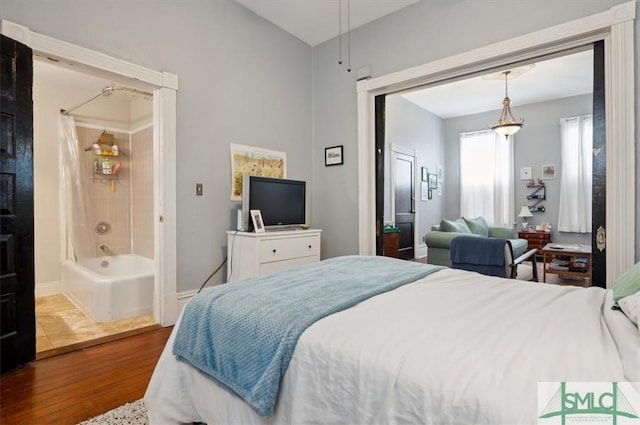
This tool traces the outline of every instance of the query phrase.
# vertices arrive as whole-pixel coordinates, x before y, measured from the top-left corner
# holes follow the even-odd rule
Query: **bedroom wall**
[[[427,167],[430,173],[436,174],[436,165],[444,163],[444,127],[442,119],[430,112],[399,96],[390,95],[386,99],[386,121],[385,142],[387,146],[394,144],[415,150],[417,154],[416,169],[418,177],[416,181],[419,192],[421,183],[420,179],[421,167]],[[437,194],[435,189],[431,200],[422,200],[419,195],[415,203],[419,220],[418,225],[419,245],[425,245],[422,237],[433,224],[438,224],[442,216],[444,197]],[[389,178],[385,178],[385,221],[394,220],[390,213],[390,206],[389,195],[391,188]],[[385,175],[388,176],[390,155],[387,148],[385,159]]]
[[[545,206],[545,212],[536,212],[528,222],[533,225],[539,224],[544,221],[552,225],[552,240],[556,242],[591,244],[591,234],[584,234],[557,232],[557,226],[559,203],[561,158],[560,151],[560,118],[590,114],[592,110],[592,96],[588,94],[521,106],[513,105],[512,111],[515,117],[525,119],[525,124],[515,136],[514,148],[514,219],[519,223],[517,216],[522,206],[532,204],[525,197],[533,191],[526,188],[526,181],[520,179],[520,167],[531,167],[533,179],[541,178],[541,165],[556,164],[556,179],[545,180],[547,199],[539,204]],[[501,110],[487,112],[444,120],[445,158],[446,203],[444,209],[446,218],[460,217],[459,140],[459,133],[485,129],[494,123]]]
[[[313,216],[312,125],[311,68],[312,60],[310,47],[232,0],[141,1],[111,0],[87,0],[80,2],[73,0],[1,0],[0,17],[28,27],[34,31],[101,52],[156,70],[163,70],[179,75],[179,87],[177,98],[177,292],[196,290],[226,256],[226,230],[235,229],[235,211],[239,203],[230,201],[231,185],[229,143],[237,143],[287,152],[289,177],[309,182],[310,224],[317,226]],[[195,197],[195,183],[203,183],[203,197]],[[221,283],[224,267],[209,283]]]
[[[324,229],[323,238],[329,239],[322,254],[327,257],[358,252],[357,116],[356,97],[356,70],[370,66],[372,77],[377,77],[468,51],[497,42],[605,11],[618,4],[626,3],[626,0],[614,0],[567,2],[548,0],[507,1],[445,0],[439,1],[423,1],[369,24],[356,29],[351,34],[351,64],[354,72],[348,73],[336,63],[338,49],[337,38],[315,47],[313,52],[314,132],[314,144],[316,175],[314,192],[316,209],[316,225]],[[325,168],[321,160],[323,148],[335,144],[345,144],[345,166]],[[635,80],[636,100],[640,91],[640,62],[636,45]],[[636,259],[640,261],[640,213],[636,212]],[[640,185],[636,185],[636,203],[640,212]],[[640,149],[636,149],[636,170],[640,169]],[[636,108],[636,120],[640,123],[640,108]],[[635,33],[639,33],[637,16],[635,23]],[[339,193],[333,189],[338,186],[344,188]],[[492,116],[490,123],[496,119]]]

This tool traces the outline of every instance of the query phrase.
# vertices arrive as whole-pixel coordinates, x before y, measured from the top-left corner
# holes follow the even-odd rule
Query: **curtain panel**
[[[491,223],[496,226],[512,226],[514,222],[514,164],[513,136],[506,138],[490,130],[467,133],[460,133],[460,195],[461,215],[470,218],[481,216]]]
[[[577,117],[564,118],[560,120],[561,132],[561,145],[560,198],[558,226],[558,232],[590,233],[592,222],[592,174],[593,152],[592,115],[586,115]]]

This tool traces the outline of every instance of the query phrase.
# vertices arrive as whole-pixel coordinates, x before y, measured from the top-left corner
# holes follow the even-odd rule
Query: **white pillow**
[[[618,303],[621,309],[629,319],[639,326],[640,320],[640,292],[637,292],[620,299],[619,299]]]

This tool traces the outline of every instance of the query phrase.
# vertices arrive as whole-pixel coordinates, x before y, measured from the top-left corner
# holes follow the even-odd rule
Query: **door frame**
[[[357,81],[358,160],[359,214],[359,254],[372,256],[375,252],[375,211],[371,208],[375,199],[374,169],[375,165],[374,145],[375,117],[374,97],[487,70],[504,69],[516,63],[559,52],[601,40],[605,42],[606,152],[607,197],[606,202],[606,228],[609,235],[606,252],[607,288],[611,288],[615,279],[635,263],[635,124],[634,35],[635,1],[612,7],[607,11],[500,42],[446,58],[379,77]]]
[[[420,179],[418,172],[418,153],[416,150],[392,143],[387,145],[387,148],[389,152],[389,172],[390,182],[389,191],[390,195],[389,199],[390,205],[390,215],[395,225],[395,157],[392,153],[398,153],[413,157],[414,161],[413,169],[414,187],[413,195],[414,199],[414,235],[413,240],[414,258],[417,258],[418,248],[419,226],[419,186]]]
[[[178,88],[178,76],[168,72],[154,70],[32,31],[27,27],[5,20],[1,20],[1,33],[30,47],[35,55],[40,55],[94,75],[124,83],[136,87],[142,87],[153,91],[154,211],[154,271],[155,277],[153,301],[153,309],[154,319],[165,327],[175,324],[178,314],[176,242],[176,95]]]

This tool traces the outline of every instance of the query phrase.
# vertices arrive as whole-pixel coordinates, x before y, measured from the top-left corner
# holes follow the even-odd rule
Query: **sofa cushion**
[[[481,216],[472,219],[468,219],[462,216],[462,218],[465,222],[472,233],[484,237],[489,237],[489,227],[487,223],[483,217]]]
[[[526,239],[517,238],[515,239],[509,239],[510,243],[511,243],[514,259],[518,258],[521,255],[525,253],[528,247],[528,240]]]
[[[464,220],[461,218],[454,221],[450,220],[443,219],[440,223],[439,230],[442,231],[447,232],[468,233],[472,233]]]

